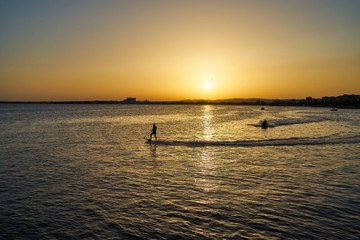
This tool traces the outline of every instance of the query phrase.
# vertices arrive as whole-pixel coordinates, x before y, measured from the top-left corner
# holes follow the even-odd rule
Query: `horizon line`
[[[135,97],[128,97],[122,100],[97,100],[99,99],[91,100],[0,100],[0,103],[41,103],[62,102],[122,102],[127,100],[132,99],[138,102],[174,102],[195,101],[207,101],[211,102],[220,101],[241,100],[296,100],[305,100],[309,98],[316,100],[317,99],[338,97],[345,96],[360,96],[360,94],[344,94],[336,96],[331,96],[313,97],[309,96],[304,98],[267,98],[255,97],[247,98],[235,97],[231,98],[215,99],[203,99],[201,98],[195,99],[169,100],[150,100],[146,99],[142,100],[137,100],[137,98]]]

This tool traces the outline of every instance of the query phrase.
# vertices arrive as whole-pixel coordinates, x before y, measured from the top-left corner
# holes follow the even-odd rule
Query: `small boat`
[[[262,106],[261,110],[265,110],[264,106],[263,108]]]
[[[331,111],[338,111],[338,109],[336,108],[332,108]]]
[[[261,127],[261,128],[265,129],[268,128],[268,123],[266,119],[262,122]]]

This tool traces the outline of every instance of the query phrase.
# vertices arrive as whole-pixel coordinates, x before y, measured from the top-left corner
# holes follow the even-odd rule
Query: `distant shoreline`
[[[123,101],[0,101],[0,104],[105,104],[128,105],[218,105],[249,106],[287,106],[310,107],[326,107],[330,108],[353,109],[360,109],[360,102],[295,102],[292,100],[275,100],[272,102],[259,101],[251,102],[218,101],[208,100],[185,100],[183,101],[138,101],[130,103]]]

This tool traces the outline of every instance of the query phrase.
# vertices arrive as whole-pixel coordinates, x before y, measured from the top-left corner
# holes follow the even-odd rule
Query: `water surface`
[[[327,108],[268,107],[263,111],[258,107],[238,106],[98,105],[1,104],[0,112],[0,239],[244,239],[355,239],[359,237],[360,213],[360,110],[341,110],[333,113]],[[154,122],[158,127],[158,141],[151,144],[145,143]],[[271,127],[265,130],[260,128],[259,121],[266,118],[270,121]]]

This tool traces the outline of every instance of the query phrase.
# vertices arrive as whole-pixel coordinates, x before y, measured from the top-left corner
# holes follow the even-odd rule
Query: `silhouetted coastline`
[[[155,104],[159,105],[163,104],[172,105],[235,105],[270,106],[302,106],[317,107],[356,108],[360,108],[360,95],[343,95],[335,97],[324,97],[316,99],[317,98],[308,97],[305,99],[263,99],[259,98],[245,99],[234,99],[212,100],[192,100],[170,101],[151,101],[147,100],[143,101],[137,101],[136,98],[128,98],[122,101],[116,101],[118,100],[110,101],[0,101],[0,103],[15,104],[19,103],[24,104],[93,104]]]

